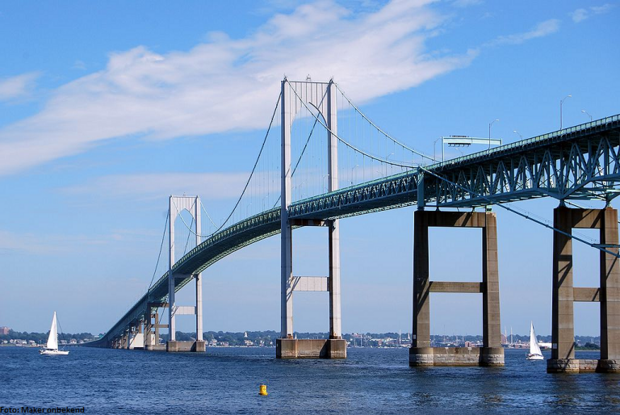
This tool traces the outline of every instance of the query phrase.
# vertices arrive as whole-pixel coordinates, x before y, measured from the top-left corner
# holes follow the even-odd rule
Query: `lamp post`
[[[562,130],[563,126],[563,112],[562,114],[563,103],[565,99],[572,97],[572,95],[570,94],[560,100],[560,130]]]
[[[437,138],[439,139],[434,140],[434,145],[433,143],[434,149],[433,157],[435,159],[432,161],[436,162],[437,161],[436,156],[436,145],[437,141],[441,139],[442,137]]]
[[[489,143],[488,147],[490,150],[491,144],[491,128],[493,124],[497,121],[501,121],[499,119],[495,119],[489,123],[489,133],[488,137],[489,139]]]
[[[581,112],[587,115],[588,117],[589,115],[590,121],[591,123],[593,119],[593,118],[591,114],[590,114],[585,110],[582,109]]]
[[[513,130],[513,133],[517,133],[515,134],[519,135],[520,139],[523,140],[523,138],[521,134],[516,130]]]

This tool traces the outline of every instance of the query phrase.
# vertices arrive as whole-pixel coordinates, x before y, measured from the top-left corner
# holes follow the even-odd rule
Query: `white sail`
[[[531,321],[530,340],[530,355],[538,355],[542,356],[542,353],[537,341],[537,339],[534,330],[533,324]]]
[[[54,312],[52,323],[46,347],[48,349],[54,350],[58,350],[58,342],[57,325],[57,321],[56,312]]]
[[[47,342],[46,347],[40,350],[40,354],[49,356],[64,355],[68,355],[69,351],[58,350],[58,340],[57,319],[56,312],[54,312],[52,323],[50,330],[49,336]]]

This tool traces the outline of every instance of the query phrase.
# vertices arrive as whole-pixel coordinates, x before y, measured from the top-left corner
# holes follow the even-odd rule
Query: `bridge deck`
[[[435,164],[338,190],[333,192],[294,202],[290,208],[289,218],[334,219],[412,205],[418,202],[418,186],[424,185],[424,203],[440,206],[476,206],[549,196],[559,198],[607,198],[620,181],[620,115],[602,119]],[[239,249],[280,232],[280,208],[274,208],[241,221],[213,235],[184,256],[174,265],[173,272],[188,276],[175,282],[177,291],[192,280],[191,275],[201,272],[217,261]],[[149,302],[160,302],[166,298],[168,290],[167,271],[151,288],[108,332],[103,338],[91,345],[104,346],[128,326],[144,317]]]

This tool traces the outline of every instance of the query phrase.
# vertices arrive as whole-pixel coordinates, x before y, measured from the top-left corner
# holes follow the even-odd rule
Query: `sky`
[[[566,0],[505,2],[484,0],[308,1],[194,1],[22,2],[10,0],[0,3],[0,186],[4,201],[0,218],[0,325],[19,331],[48,331],[53,311],[57,311],[64,332],[106,332],[165,270],[165,250],[156,269],[170,194],[199,195],[215,222],[221,221],[234,205],[256,158],[283,79],[326,81],[332,78],[376,124],[404,143],[428,154],[441,154],[439,137],[454,134],[487,137],[492,122],[492,135],[508,143],[559,129],[562,98],[564,127],[620,113],[618,67],[620,2]],[[411,332],[413,207],[341,220],[343,332]],[[204,331],[280,330],[280,241],[278,235],[234,253],[203,272]],[[539,334],[550,334],[552,232],[496,207],[498,222],[502,330],[526,334],[532,320]],[[480,230],[433,229],[430,234],[432,280],[479,281],[481,277]],[[481,334],[482,327],[480,295],[434,294],[431,299],[431,330],[433,334]],[[301,275],[326,275],[326,235],[323,229],[295,230],[294,262]],[[294,297],[295,331],[329,331],[327,293],[300,293]],[[598,251],[576,243],[575,286],[598,286]],[[598,304],[576,304],[575,326],[577,335],[598,335]],[[558,201],[545,199],[512,204],[548,221]],[[190,304],[195,293],[187,286],[176,296],[179,303]],[[184,316],[177,319],[179,330],[191,331],[194,319]],[[462,155],[458,149],[446,148],[446,158]]]

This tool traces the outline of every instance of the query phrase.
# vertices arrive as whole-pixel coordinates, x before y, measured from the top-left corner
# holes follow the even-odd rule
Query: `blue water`
[[[546,373],[546,362],[526,362],[524,351],[507,350],[505,368],[409,368],[407,349],[349,349],[347,360],[275,360],[275,348],[209,348],[206,354],[173,354],[154,352],[80,348],[71,348],[69,356],[41,357],[36,349],[0,347],[0,407],[85,407],[85,414],[124,413],[129,414],[265,413],[277,411],[284,413],[456,413],[549,413],[620,412],[620,376],[600,374],[552,375]],[[257,395],[261,383],[267,383],[269,396],[264,397]],[[596,359],[596,355],[583,352],[576,357]]]

